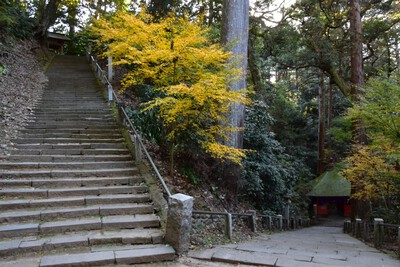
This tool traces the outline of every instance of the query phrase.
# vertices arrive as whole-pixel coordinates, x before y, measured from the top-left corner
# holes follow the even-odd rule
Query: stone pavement
[[[208,261],[257,266],[303,267],[337,266],[366,267],[400,267],[400,261],[375,249],[348,235],[342,233],[342,229],[338,227],[330,227],[316,226],[293,231],[282,232],[269,235],[261,235],[250,241],[245,243],[225,245],[210,249],[190,252],[189,257]]]

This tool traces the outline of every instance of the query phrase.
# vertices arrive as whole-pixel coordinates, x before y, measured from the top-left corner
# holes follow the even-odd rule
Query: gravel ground
[[[43,65],[39,61],[35,54],[36,51],[40,51],[40,46],[35,41],[17,41],[19,42],[5,44],[0,42],[0,135],[0,157],[9,154],[13,144],[12,142],[17,136],[20,129],[25,125],[29,118],[28,118],[37,102],[41,97],[47,82],[47,78],[43,73]]]

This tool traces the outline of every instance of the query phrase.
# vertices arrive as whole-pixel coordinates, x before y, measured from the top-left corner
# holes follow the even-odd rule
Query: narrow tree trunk
[[[325,86],[324,75],[325,74],[321,73],[319,91],[319,121],[318,142],[318,173],[319,175],[323,173],[324,169],[325,151],[324,147],[325,143],[325,93]]]
[[[331,129],[333,125],[333,89],[334,83],[331,77],[330,76],[329,83],[329,89],[328,106],[328,129]]]
[[[395,53],[396,59],[396,63],[397,73],[400,77],[400,53],[399,38],[396,37],[395,42],[396,42],[395,46],[396,44],[396,55]]]
[[[97,3],[95,14],[95,18],[98,19],[99,19],[102,12],[102,10],[103,0],[98,0]]]
[[[253,38],[257,38],[254,35],[253,36],[249,36],[248,47],[248,65],[251,77],[252,83],[253,81],[254,91],[257,93],[261,93],[262,89],[262,84],[261,75],[257,66],[256,59],[255,51],[255,47]]]
[[[210,0],[209,3],[209,12],[208,25],[211,26],[212,26],[214,18],[214,0]]]

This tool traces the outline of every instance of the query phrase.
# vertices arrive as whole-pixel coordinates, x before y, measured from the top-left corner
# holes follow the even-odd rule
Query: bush
[[[33,31],[35,24],[34,20],[28,16],[26,11],[19,2],[12,0],[6,0],[0,2],[0,34],[7,35],[15,37],[19,39],[25,39],[29,38],[33,36]]]

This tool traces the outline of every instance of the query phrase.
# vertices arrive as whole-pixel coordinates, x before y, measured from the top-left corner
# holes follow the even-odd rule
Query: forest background
[[[287,197],[291,196],[294,213],[307,213],[309,206],[306,195],[311,189],[311,181],[325,171],[339,168],[343,176],[352,182],[352,196],[358,205],[354,215],[366,218],[378,216],[391,223],[399,223],[400,213],[400,27],[400,2],[395,0],[377,1],[364,1],[300,0],[288,5],[276,4],[272,9],[270,1],[255,1],[250,7],[250,13],[225,16],[228,7],[236,8],[246,1],[220,0],[153,0],[147,1],[101,0],[7,0],[0,3],[0,29],[1,45],[11,45],[14,39],[36,38],[44,44],[47,30],[66,33],[72,41],[66,44],[65,51],[69,54],[85,54],[90,42],[98,56],[112,55],[116,60],[118,76],[113,81],[128,104],[127,111],[150,145],[157,147],[158,153],[168,161],[168,171],[172,178],[179,172],[187,177],[187,182],[196,187],[207,186],[220,200],[237,200],[249,203],[265,214],[280,213]],[[247,72],[240,71],[240,62],[245,61],[230,50],[238,40],[223,41],[227,22],[248,24],[246,43]],[[237,104],[243,105],[243,125],[232,125],[229,120],[232,107]],[[236,91],[228,89],[245,73],[247,86]],[[234,146],[229,142],[232,132],[239,132],[241,141]],[[153,49],[143,69],[145,47]],[[0,63],[0,75],[5,75],[8,67]],[[234,175],[226,176],[226,169],[236,169]],[[158,59],[153,56],[163,49],[169,53],[159,53]]]

